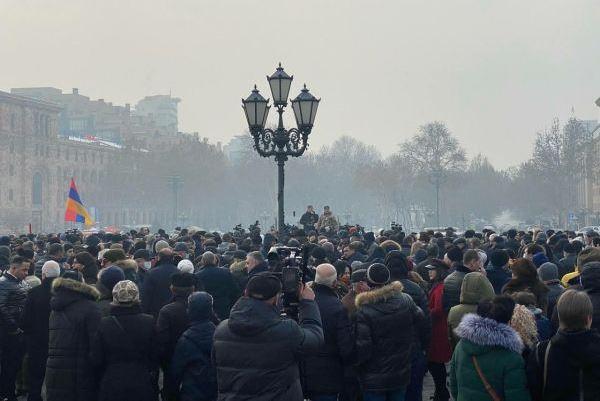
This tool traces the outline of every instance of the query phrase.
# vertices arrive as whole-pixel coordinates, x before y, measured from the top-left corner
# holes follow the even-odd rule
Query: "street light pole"
[[[289,157],[300,157],[305,151],[308,146],[308,138],[311,133],[320,99],[315,98],[305,86],[299,95],[291,101],[297,128],[286,129],[283,124],[283,115],[287,102],[293,76],[289,76],[280,65],[273,74],[267,77],[273,97],[273,104],[277,108],[278,118],[278,127],[274,130],[265,128],[265,123],[270,107],[267,100],[260,94],[256,86],[247,99],[242,99],[242,104],[247,120],[250,132],[254,141],[254,147],[261,157],[274,157],[278,168],[278,219],[277,223],[279,232],[283,232],[285,225],[284,205],[285,163]]]

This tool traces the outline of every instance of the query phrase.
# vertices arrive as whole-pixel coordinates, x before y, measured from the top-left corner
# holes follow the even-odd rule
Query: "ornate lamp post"
[[[311,95],[305,84],[300,94],[291,102],[296,122],[297,128],[286,129],[283,125],[283,114],[287,106],[287,102],[293,76],[289,76],[280,65],[273,74],[267,77],[273,98],[273,103],[279,115],[278,127],[274,130],[264,127],[270,107],[267,100],[260,94],[256,86],[247,99],[242,99],[242,104],[247,120],[250,132],[254,140],[254,147],[261,157],[274,157],[278,167],[278,231],[282,231],[285,225],[284,216],[284,166],[289,157],[298,157],[302,155],[308,146],[308,138],[311,132],[320,100]]]

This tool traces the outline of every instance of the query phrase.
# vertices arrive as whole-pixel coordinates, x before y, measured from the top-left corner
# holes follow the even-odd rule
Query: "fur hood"
[[[456,335],[477,345],[487,347],[501,347],[520,354],[523,350],[523,342],[515,330],[506,324],[500,323],[492,319],[482,317],[475,314],[466,314],[463,318],[461,322],[455,331]]]
[[[359,294],[356,296],[355,303],[356,307],[359,308],[364,305],[370,304],[374,304],[384,302],[389,299],[402,293],[403,289],[402,283],[398,281],[395,281],[391,283],[382,287]]]
[[[52,291],[55,295],[59,290],[64,290],[82,294],[87,297],[94,300],[98,299],[100,295],[99,291],[94,287],[78,281],[70,279],[66,279],[59,277],[54,280],[52,284]]]

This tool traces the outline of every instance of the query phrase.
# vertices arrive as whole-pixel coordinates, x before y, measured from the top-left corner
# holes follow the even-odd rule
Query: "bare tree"
[[[435,186],[436,192],[436,223],[439,228],[440,222],[439,214],[440,206],[440,188],[448,176],[454,173],[465,171],[466,163],[465,150],[461,147],[458,141],[448,130],[444,123],[436,121],[419,127],[419,133],[409,140],[401,144],[400,154],[420,171],[426,174],[431,183]]]

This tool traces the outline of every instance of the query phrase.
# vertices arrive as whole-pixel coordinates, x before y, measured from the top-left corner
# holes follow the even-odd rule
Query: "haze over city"
[[[290,96],[295,97],[304,81],[315,95],[323,98],[310,146],[315,150],[344,134],[376,146],[385,156],[397,150],[397,144],[416,134],[419,126],[434,120],[443,121],[471,156],[483,152],[497,169],[519,164],[530,156],[537,131],[549,127],[554,116],[564,122],[574,114],[581,119],[598,119],[595,103],[600,85],[597,58],[600,48],[600,6],[594,1],[479,2],[339,1],[335,2],[227,1],[130,2],[81,0],[76,2],[3,0],[0,4],[0,40],[3,50],[0,88],[51,86],[68,90],[74,86],[93,99],[104,98],[116,104],[132,103],[151,93],[171,94],[183,99],[179,106],[180,130],[198,132],[214,141],[226,141],[247,129],[239,98],[246,97],[255,82],[266,97],[271,97],[264,77],[280,62],[295,79]]]

